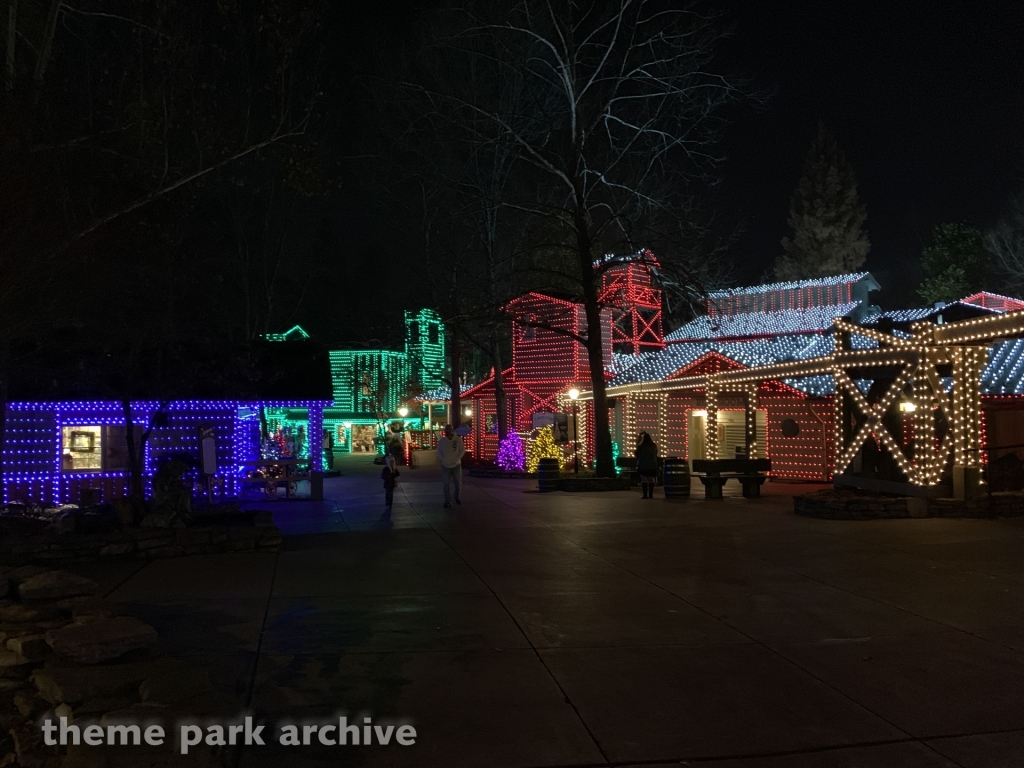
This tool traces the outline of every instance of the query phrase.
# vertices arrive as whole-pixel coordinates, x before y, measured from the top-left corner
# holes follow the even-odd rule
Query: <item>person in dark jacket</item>
[[[652,499],[658,471],[658,448],[648,433],[645,432],[636,452],[637,464],[637,471],[640,476],[644,499]]]
[[[397,479],[400,475],[398,468],[397,462],[393,454],[389,452],[385,454],[385,460],[381,475],[384,485],[386,500],[386,507],[390,510],[393,504],[393,499],[394,489],[397,483]]]

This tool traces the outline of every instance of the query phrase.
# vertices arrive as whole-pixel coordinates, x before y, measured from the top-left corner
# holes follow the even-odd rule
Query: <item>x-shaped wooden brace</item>
[[[527,410],[522,414],[521,418],[525,418],[536,412],[541,408],[548,407],[555,411],[559,410],[556,399],[559,392],[555,392],[547,396],[543,396],[525,387],[522,387],[522,392],[531,396],[535,401],[531,408]]]
[[[651,319],[649,322],[639,313],[635,313],[642,327],[636,333],[636,337],[638,340],[644,336],[644,334],[649,333],[656,338],[657,336],[654,328],[654,324],[660,316],[660,310]]]
[[[836,396],[840,395],[838,388],[845,390],[852,398],[866,418],[851,441],[846,445],[841,456],[837,459],[836,474],[842,473],[852,461],[858,451],[872,432],[889,450],[903,471],[909,476],[914,475],[914,470],[899,446],[881,421],[889,408],[902,393],[904,388],[911,378],[911,369],[908,364],[892,383],[879,403],[870,404],[845,370],[840,368],[834,369],[833,373],[837,386]]]

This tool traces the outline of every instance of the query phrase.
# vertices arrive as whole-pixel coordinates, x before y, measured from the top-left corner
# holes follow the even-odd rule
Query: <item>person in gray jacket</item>
[[[461,505],[461,489],[462,483],[461,460],[465,453],[465,448],[461,437],[455,434],[452,424],[447,424],[444,429],[444,434],[439,440],[437,448],[437,454],[441,464],[444,495],[444,508],[452,508],[452,495],[457,505]]]

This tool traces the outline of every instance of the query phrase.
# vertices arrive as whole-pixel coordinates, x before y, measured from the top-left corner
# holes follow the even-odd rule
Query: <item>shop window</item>
[[[355,453],[374,453],[376,449],[377,426],[373,425],[353,425],[351,429],[351,450]]]
[[[99,471],[103,469],[103,427],[90,425],[78,425],[62,427],[62,459],[61,466],[63,471]]]
[[[124,426],[75,425],[62,427],[62,456],[61,465],[62,471],[69,472],[96,471],[120,471],[128,468],[127,432]],[[136,425],[134,431],[136,450],[139,450],[143,429],[141,425]]]
[[[127,429],[123,426],[106,426],[103,431],[103,469],[109,471],[123,470],[128,468]],[[134,431],[136,450],[138,452],[143,430],[142,426],[136,426]]]

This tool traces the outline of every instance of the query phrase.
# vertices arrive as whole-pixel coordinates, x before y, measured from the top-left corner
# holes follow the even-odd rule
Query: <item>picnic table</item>
[[[758,498],[760,494],[760,486],[767,480],[767,474],[762,474],[771,470],[771,459],[733,458],[735,459],[696,459],[692,461],[693,475],[698,477],[704,486],[706,499],[722,499],[722,487],[729,479],[736,479],[743,485],[743,498]]]

